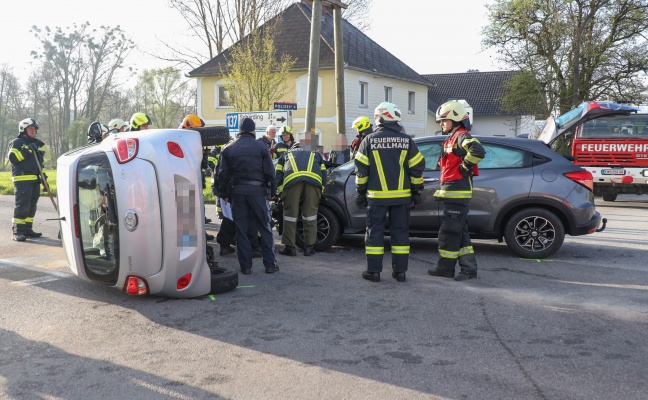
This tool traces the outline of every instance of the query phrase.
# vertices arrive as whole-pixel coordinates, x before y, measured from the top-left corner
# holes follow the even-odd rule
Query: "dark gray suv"
[[[479,176],[474,177],[474,191],[468,220],[472,238],[506,240],[508,247],[517,255],[527,258],[547,258],[560,249],[566,233],[573,236],[589,234],[605,228],[605,222],[595,208],[593,192],[592,175],[552,150],[545,144],[539,141],[515,138],[491,137],[478,137],[487,152],[485,159],[479,164]],[[363,233],[365,229],[365,210],[355,206],[355,178],[353,161],[331,169],[321,200],[318,219],[318,238],[315,248],[319,251],[324,251],[336,243],[342,234]],[[410,227],[410,237],[436,237],[440,226],[442,213],[440,202],[434,200],[433,194],[439,187],[440,172],[437,164],[445,136],[434,136],[415,139],[419,149],[425,158],[427,167],[424,173],[425,188],[422,194],[422,204],[411,210]],[[301,230],[298,225],[298,245],[302,245]]]

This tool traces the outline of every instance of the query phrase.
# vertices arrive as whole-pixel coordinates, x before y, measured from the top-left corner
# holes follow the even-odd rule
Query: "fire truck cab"
[[[648,193],[648,113],[642,113],[640,108],[631,105],[608,102],[587,101],[557,118],[550,117],[538,139],[546,143],[555,151],[569,158],[575,163],[592,173],[594,184],[594,195],[603,197],[604,201],[615,201],[618,194],[640,194]]]

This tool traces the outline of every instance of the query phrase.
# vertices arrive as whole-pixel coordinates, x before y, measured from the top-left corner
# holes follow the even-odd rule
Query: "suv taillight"
[[[565,173],[564,175],[568,178],[581,185],[588,189],[588,190],[593,191],[593,177],[591,173],[587,171],[577,171],[575,172]]]
[[[114,141],[112,146],[115,155],[117,159],[118,163],[123,164],[128,162],[133,159],[137,155],[138,151],[139,143],[137,138],[119,138]]]

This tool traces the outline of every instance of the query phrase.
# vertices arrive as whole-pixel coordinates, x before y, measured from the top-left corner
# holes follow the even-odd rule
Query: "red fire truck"
[[[594,192],[596,196],[602,196],[604,201],[615,201],[618,194],[641,194],[648,193],[648,113],[642,113],[640,108],[631,105],[603,102],[587,101],[555,119],[550,117],[538,139],[550,145],[555,151],[568,157],[576,164],[591,172],[594,179]]]

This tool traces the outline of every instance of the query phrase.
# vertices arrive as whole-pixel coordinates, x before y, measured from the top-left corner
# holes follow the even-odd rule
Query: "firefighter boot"
[[[444,277],[449,278],[453,278],[455,274],[454,269],[455,271],[455,266],[456,260],[452,259],[444,258],[441,257],[438,262],[436,267],[428,269],[428,274],[434,276]]]
[[[279,251],[279,254],[289,256],[296,256],[296,249],[294,246],[290,246],[286,245],[283,249]]]
[[[17,232],[13,233],[13,240],[15,241],[19,241],[21,242],[26,240],[26,237],[24,233],[22,232]]]
[[[477,277],[477,268],[476,259],[474,253],[461,255],[458,260],[461,268],[460,272],[453,278],[457,281],[461,281]]]
[[[363,278],[372,282],[379,282],[380,280],[380,273],[376,272],[363,271],[362,276]]]
[[[42,233],[33,231],[34,230],[30,228],[24,232],[24,236],[31,238],[37,238],[42,236]]]

